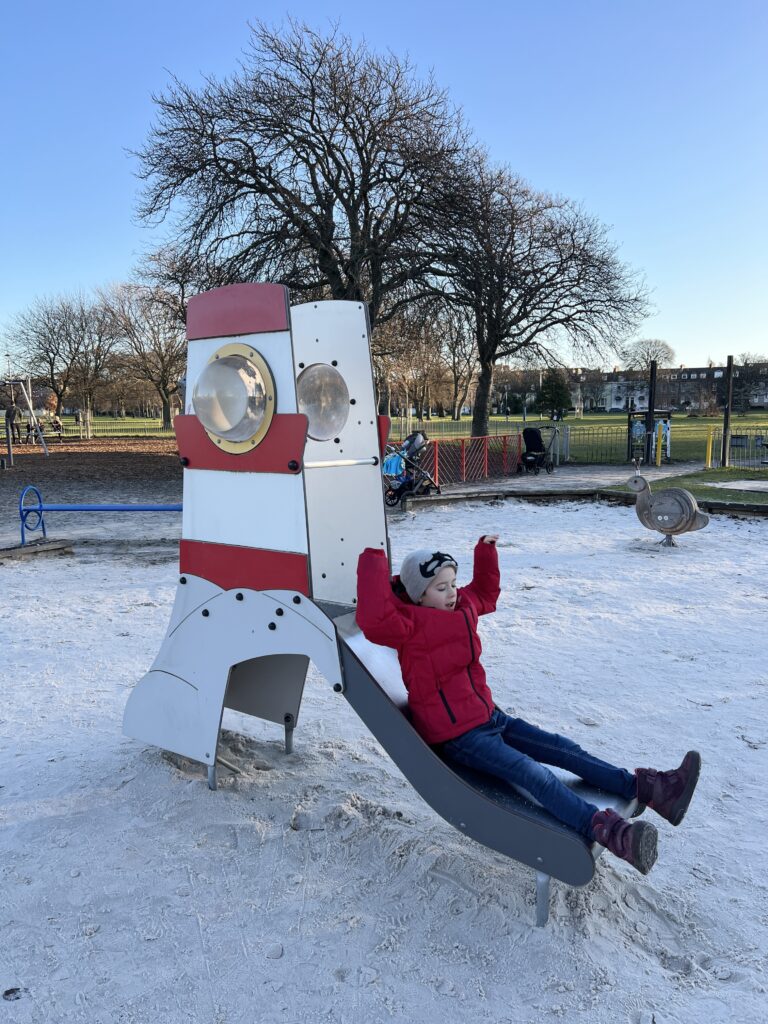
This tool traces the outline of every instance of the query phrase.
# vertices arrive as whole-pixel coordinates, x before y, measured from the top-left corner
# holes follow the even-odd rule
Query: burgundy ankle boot
[[[648,769],[635,769],[637,783],[637,797],[641,804],[645,804],[673,825],[678,825],[685,815],[696,787],[701,767],[701,758],[698,752],[689,750],[678,769],[664,772]]]
[[[645,821],[629,822],[622,818],[612,808],[595,813],[591,823],[594,840],[605,847],[614,855],[626,861],[643,874],[647,874],[653,866],[657,858],[657,832],[654,826]]]

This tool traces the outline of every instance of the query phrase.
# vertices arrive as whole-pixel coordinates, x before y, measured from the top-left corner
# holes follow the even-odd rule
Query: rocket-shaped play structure
[[[419,793],[441,816],[466,835],[537,870],[538,923],[546,921],[550,875],[577,886],[593,877],[596,848],[502,783],[447,763],[413,729],[407,715],[406,693],[395,651],[366,642],[355,623],[357,557],[366,547],[388,548],[380,462],[389,422],[377,415],[366,306],[356,301],[325,301],[289,307],[287,289],[270,283],[226,286],[191,298],[187,314],[188,355],[184,414],[175,419],[179,453],[185,470],[179,584],[166,636],[153,665],[132,691],[124,715],[125,734],[205,764],[210,787],[216,788],[217,751],[223,710],[227,707],[283,726],[287,752],[291,751],[310,660],[338,694],[347,700]],[[586,798],[626,815],[634,808],[570,778]]]

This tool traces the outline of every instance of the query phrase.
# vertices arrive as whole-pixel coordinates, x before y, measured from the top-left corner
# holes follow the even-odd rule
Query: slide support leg
[[[290,755],[293,751],[293,739],[295,724],[295,720],[293,714],[287,714],[284,716],[285,734],[285,753]]]

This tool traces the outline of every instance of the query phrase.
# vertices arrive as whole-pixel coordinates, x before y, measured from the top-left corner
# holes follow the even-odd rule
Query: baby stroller
[[[420,465],[429,445],[427,435],[419,430],[410,434],[402,443],[400,447],[389,446],[383,463],[384,485],[384,501],[387,506],[394,507],[398,505],[405,494],[429,494],[432,489],[441,494],[440,488],[428,471]]]
[[[523,430],[523,439],[525,446],[525,450],[522,456],[522,462],[518,469],[519,473],[524,469],[527,474],[533,469],[534,474],[538,475],[542,466],[549,475],[553,472],[554,466],[551,451],[557,430],[553,429],[548,444],[544,446],[541,429],[526,426]]]

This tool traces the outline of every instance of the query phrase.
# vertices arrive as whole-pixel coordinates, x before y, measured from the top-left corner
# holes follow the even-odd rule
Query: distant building
[[[568,370],[574,409],[582,407],[584,411],[625,412],[648,410],[648,371],[619,370],[617,366],[610,372],[578,369]],[[712,365],[701,367],[658,368],[655,407],[683,413],[694,412],[704,414],[717,412],[723,405],[725,398],[724,387],[726,367]],[[744,366],[734,366],[734,409],[768,409],[768,361]]]
[[[643,412],[648,410],[649,390],[648,372],[643,370],[623,370],[615,367],[610,371],[571,367],[567,371],[571,394],[571,409],[577,416],[589,412],[626,413],[632,411]],[[661,368],[657,370],[655,409],[687,414],[692,412],[703,415],[719,412],[724,402],[725,366],[689,367]],[[768,361],[744,366],[734,366],[733,410],[768,409]],[[533,404],[541,382],[541,370],[515,370],[504,367],[503,382],[497,383],[497,399],[499,409],[505,403],[504,395],[516,395],[529,406]]]

